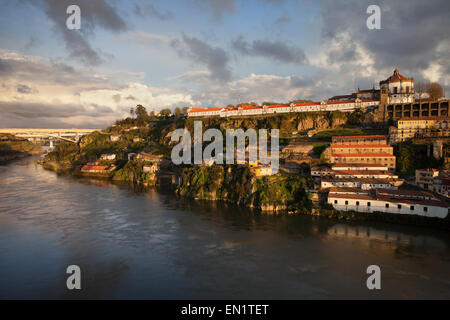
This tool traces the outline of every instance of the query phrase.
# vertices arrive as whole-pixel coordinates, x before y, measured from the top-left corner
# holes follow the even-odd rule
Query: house
[[[265,176],[269,176],[273,175],[273,171],[271,166],[269,165],[259,165],[261,166],[254,167],[253,170],[256,176],[258,177]]]
[[[149,165],[147,164],[143,166],[143,172],[146,173],[154,173],[158,171],[159,171],[160,166],[159,165],[159,164],[154,163],[156,164],[151,164]]]
[[[116,159],[116,154],[102,154],[101,156],[101,160],[106,160],[111,161]]]
[[[381,189],[372,194],[368,194],[350,193],[346,194],[333,192],[330,192],[328,196],[328,203],[332,205],[336,210],[347,211],[354,211],[367,213],[380,212],[398,214],[418,215],[422,216],[431,217],[446,218],[448,214],[448,204],[433,197],[427,194],[421,194],[416,192],[388,190]]]
[[[415,177],[415,181],[418,186],[424,189],[428,190],[433,191],[433,179],[439,176],[439,170],[430,168],[431,169],[420,169],[416,170]]]
[[[109,173],[115,170],[116,167],[115,166],[103,165],[98,165],[86,164],[81,168],[81,172],[84,173],[105,173],[103,174]]]
[[[393,147],[387,144],[387,137],[382,135],[371,135],[367,136],[336,136],[332,137],[332,144],[325,152],[326,157],[333,163],[338,164],[354,164],[377,165],[387,167],[389,171],[394,171],[396,164],[396,158],[393,154]]]
[[[397,126],[391,126],[389,130],[389,140],[391,144],[395,144],[401,142],[414,138],[429,137],[446,137],[450,136],[450,116],[431,116],[429,117],[402,118],[397,121]]]
[[[121,136],[119,135],[111,135],[110,137],[110,141],[112,142],[116,142],[120,140]]]
[[[133,161],[136,156],[136,153],[128,153],[127,157],[128,159],[128,161]]]
[[[155,155],[151,153],[145,152],[139,152],[141,153],[137,154],[136,159],[137,161],[146,162],[159,163],[162,161],[163,157],[162,155]]]
[[[320,183],[320,187],[323,188],[341,187],[346,188],[359,188],[363,190],[368,190],[381,188],[386,189],[396,189],[403,184],[403,181],[399,179],[384,179],[362,178],[343,178],[327,177],[323,177]]]

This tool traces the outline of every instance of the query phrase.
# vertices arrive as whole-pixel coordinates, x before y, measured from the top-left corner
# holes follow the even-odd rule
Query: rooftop
[[[387,144],[375,144],[363,145],[353,144],[345,145],[333,144],[332,143],[331,148],[389,148],[387,147],[391,148],[393,147]]]
[[[333,165],[333,169],[335,168],[352,167],[364,167],[371,168],[369,167],[376,168],[374,167],[379,168],[381,167],[386,168],[386,166],[379,164],[381,165],[376,164],[372,164],[354,163],[343,163],[341,164],[337,164]]]
[[[340,139],[344,140],[355,139],[362,139],[360,138],[369,139],[387,139],[387,136],[381,135],[355,135],[351,136],[333,136],[333,139]]]
[[[374,157],[388,157],[392,158],[395,157],[395,156],[388,153],[344,153],[342,154],[332,154],[333,157],[356,157],[360,158],[363,157],[367,158]]]

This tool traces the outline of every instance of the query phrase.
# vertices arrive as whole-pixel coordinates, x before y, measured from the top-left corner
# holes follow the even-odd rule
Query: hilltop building
[[[388,94],[387,104],[405,103],[410,103],[414,102],[414,78],[408,78],[400,74],[397,68],[394,71],[393,75],[386,79],[387,80],[380,81],[380,89],[382,93],[384,92]]]
[[[389,130],[389,143],[394,144],[405,141],[409,139],[416,138],[445,137],[450,137],[450,116],[436,116],[434,117],[408,118],[402,118],[397,121],[397,126],[391,126]]]
[[[333,137],[331,146],[325,151],[325,156],[329,159],[331,163],[340,164],[357,164],[380,165],[387,167],[390,171],[394,171],[396,166],[396,158],[393,154],[393,147],[388,145],[386,136],[378,135],[369,135],[367,136],[343,136]]]
[[[289,104],[271,105],[256,106],[250,105],[240,105],[236,107],[232,106],[228,107],[210,108],[189,108],[188,113],[188,117],[223,117],[246,116],[258,116],[271,115],[283,113],[312,112],[320,112],[333,111],[350,112],[361,108],[378,107],[378,100],[364,99],[355,98],[357,99],[350,100],[330,101],[330,100],[318,102],[294,103]]]

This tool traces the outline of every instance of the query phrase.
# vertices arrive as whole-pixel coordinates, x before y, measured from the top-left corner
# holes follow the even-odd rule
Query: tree
[[[132,106],[130,109],[130,114],[132,118],[134,118],[135,112],[134,108]]]
[[[178,107],[176,107],[174,111],[175,116],[178,117],[181,115],[181,109]]]
[[[442,87],[439,83],[435,82],[429,82],[426,87],[426,91],[431,99],[433,100],[437,100],[440,98],[444,97],[444,91]]]
[[[136,108],[135,113],[137,117],[136,116],[137,124],[140,126],[144,125],[149,120],[149,116],[145,107],[141,105],[137,105]]]
[[[426,93],[426,87],[427,87],[426,83],[422,82],[417,82],[415,85],[415,90],[418,95],[419,100],[422,99],[424,93]]]
[[[171,116],[172,114],[171,110],[168,108],[164,108],[166,109],[162,109],[160,112],[161,115],[164,116]]]
[[[136,113],[138,119],[145,119],[149,116],[148,115],[147,111],[145,107],[141,105],[138,105],[137,104],[135,113]]]

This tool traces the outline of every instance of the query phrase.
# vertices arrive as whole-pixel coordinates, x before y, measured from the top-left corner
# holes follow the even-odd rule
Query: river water
[[[258,299],[421,298],[450,298],[450,235],[445,231],[389,224],[354,224],[306,216],[271,216],[256,214],[246,209],[213,202],[197,202],[179,199],[170,194],[137,191],[132,188],[101,181],[61,176],[41,168],[36,162],[35,157],[0,167],[0,298],[71,298],[220,299]],[[81,290],[68,291],[66,287],[66,267],[77,264],[81,269]],[[381,290],[369,291],[366,285],[368,265],[378,265],[381,269]]]

